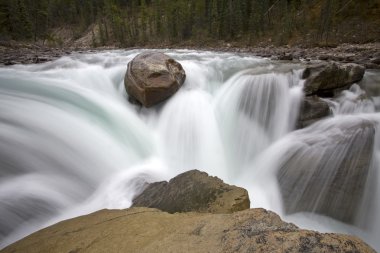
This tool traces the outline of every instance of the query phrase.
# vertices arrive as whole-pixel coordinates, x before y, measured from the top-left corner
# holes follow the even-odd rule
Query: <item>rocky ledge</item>
[[[71,253],[88,252],[94,253],[99,252],[376,252],[357,237],[338,234],[326,234],[301,229],[293,224],[282,221],[277,214],[263,209],[249,209],[228,213],[209,213],[193,212],[200,209],[194,205],[193,207],[183,207],[181,211],[192,211],[171,213],[155,209],[143,207],[134,207],[123,210],[103,210],[87,215],[64,221],[39,231],[3,249],[2,253],[33,252],[67,252]],[[158,189],[163,195],[159,197],[168,203],[177,203],[181,202],[180,196],[202,192],[206,189],[205,196],[211,196],[209,205],[214,206],[218,204],[227,208],[233,206],[236,200],[236,194],[224,194],[229,192],[242,193],[244,198],[246,190],[236,187],[226,185],[220,180],[198,171],[191,171],[178,176],[168,183],[164,182],[149,185],[143,193],[135,199],[135,203],[140,199],[149,198],[153,190]],[[215,201],[215,196],[224,196],[224,201]],[[206,184],[211,181],[210,186],[197,188],[201,185]],[[197,182],[190,183],[193,177]]]

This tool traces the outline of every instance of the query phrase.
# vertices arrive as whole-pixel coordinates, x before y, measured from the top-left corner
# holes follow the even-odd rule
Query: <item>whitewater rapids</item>
[[[358,121],[371,121],[377,131],[379,120],[380,95],[375,92],[363,100],[364,86],[372,88],[380,85],[379,72],[367,72],[361,85],[353,85],[350,90],[344,91],[338,99],[328,101],[334,116],[301,130],[295,130],[300,104],[303,98],[301,75],[303,64],[276,63],[266,59],[228,53],[202,52],[186,50],[163,51],[181,63],[188,76],[182,88],[169,100],[153,108],[146,109],[130,104],[127,99],[123,82],[127,63],[143,50],[124,51],[120,50],[85,54],[74,54],[54,61],[36,65],[20,65],[0,68],[0,249],[37,230],[59,221],[105,208],[128,208],[135,193],[140,191],[145,182],[167,180],[184,171],[198,168],[222,179],[227,183],[237,185],[248,189],[253,207],[263,207],[279,213],[285,220],[294,222],[301,227],[327,232],[338,232],[358,235],[376,249],[380,251],[380,192],[377,186],[380,181],[380,132],[376,131],[370,172],[365,187],[365,197],[357,208],[359,210],[354,224],[347,224],[314,212],[286,214],[277,175],[279,169],[299,148],[323,139],[328,143],[338,133],[342,136],[353,133],[343,128]],[[334,146],[334,157],[337,161],[350,152],[350,146],[340,149]],[[331,163],[325,166],[333,171],[335,165]]]

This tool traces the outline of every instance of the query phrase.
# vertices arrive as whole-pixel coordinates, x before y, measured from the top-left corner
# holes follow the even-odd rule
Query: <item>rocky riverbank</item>
[[[72,47],[64,48],[56,48],[40,46],[40,45],[20,43],[6,42],[0,42],[0,66],[6,66],[20,64],[31,64],[42,63],[54,60],[64,56],[67,56],[73,53],[92,53],[109,49],[116,49],[114,48],[70,48]]]
[[[72,50],[55,48],[43,47],[31,44],[11,43],[6,43],[2,42],[4,43],[0,43],[0,65],[5,65],[26,64],[41,63],[54,60],[65,55],[71,54]]]
[[[270,46],[266,47],[244,48],[226,48],[223,50],[236,52],[249,53],[263,57],[269,57],[275,60],[297,60],[312,61],[316,60],[327,61],[333,61],[345,63],[355,63],[363,65],[368,69],[380,69],[380,43],[371,43],[367,44],[343,44],[333,47],[304,47],[300,46],[288,47],[278,47]]]
[[[198,171],[190,171],[173,178],[169,183],[163,182],[151,184],[134,200],[141,206],[148,205],[179,211],[174,213],[170,213],[155,209],[143,207],[134,207],[124,210],[103,210],[87,215],[61,222],[37,232],[3,249],[1,253],[34,252],[144,252],[316,252],[376,252],[358,238],[353,236],[337,234],[326,234],[301,229],[293,224],[282,221],[279,216],[272,212],[262,209],[248,209],[249,205],[239,205],[237,209],[231,208],[237,203],[249,203],[247,192],[241,188],[225,184],[219,179]],[[152,188],[160,197],[152,204]],[[197,202],[198,198],[207,202]],[[222,208],[215,208],[218,204]],[[180,205],[180,209],[175,208]]]
[[[183,45],[159,45],[147,47],[138,47],[141,48],[173,48],[171,49],[187,48],[197,50],[206,50],[222,52],[231,52],[248,54],[270,58],[276,60],[297,61],[299,60],[307,62],[312,61],[335,61],[345,63],[355,63],[363,65],[368,69],[380,69],[380,43],[356,44],[342,44],[335,47],[322,47],[282,46],[278,47],[274,46],[258,47],[235,47],[227,43],[219,45],[202,47]],[[15,42],[0,42],[0,65],[28,64],[39,63],[53,60],[65,55],[71,54],[72,52],[87,53],[113,49],[121,49],[116,47],[92,48],[87,47],[79,48],[53,48],[30,44]],[[137,49],[135,48],[125,48],[128,49]]]

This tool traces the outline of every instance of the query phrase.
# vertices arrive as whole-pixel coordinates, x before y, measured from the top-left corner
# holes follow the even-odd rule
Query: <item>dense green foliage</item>
[[[54,40],[53,31],[60,27],[68,27],[74,31],[74,39],[81,37],[86,33],[91,33],[93,45],[117,44],[124,46],[128,46],[159,43],[164,44],[186,42],[198,44],[220,41],[242,42],[248,45],[263,42],[282,44],[294,41],[311,42],[325,42],[337,40],[357,40],[361,42],[376,40],[379,34],[369,34],[368,29],[379,27],[380,7],[379,0],[365,0],[361,1],[345,0],[0,0],[0,39],[31,40],[37,41]],[[351,30],[355,29],[364,33],[353,36]]]

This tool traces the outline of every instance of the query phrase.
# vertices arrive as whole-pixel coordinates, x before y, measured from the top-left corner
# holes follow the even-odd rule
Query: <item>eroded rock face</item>
[[[168,182],[158,182],[150,184],[147,187],[142,193],[133,199],[133,207],[147,207],[156,208],[170,213],[181,212],[189,212],[193,211],[200,212],[223,213],[231,213],[237,211],[248,209],[250,204],[248,193],[245,189],[239,187],[226,184],[218,178],[209,176],[207,173],[196,170],[192,170],[179,175],[175,177]]]
[[[334,96],[336,91],[340,89],[347,88],[347,86],[356,82],[360,81],[363,77],[365,70],[363,66],[357,64],[351,63],[343,64],[335,62],[329,62],[309,67],[304,70],[302,78],[306,80],[304,86],[304,90],[306,95],[313,95],[313,94],[324,97],[330,97]]]
[[[308,96],[310,97],[305,97],[301,103],[301,106],[298,119],[297,122],[297,128],[303,128],[308,126],[319,120],[324,118],[330,115],[330,109],[328,104],[320,98],[316,96]]]
[[[128,95],[140,102],[140,103],[146,107],[152,106],[165,100],[174,94],[181,86],[184,83],[186,76],[181,64],[163,53],[155,52],[145,52],[136,56],[133,60],[129,62],[124,81],[125,87]]]
[[[9,246],[1,252],[6,253],[33,253],[48,252],[52,253],[71,252],[89,252],[93,253],[104,252],[161,252],[273,252],[327,252],[359,252],[363,253],[375,251],[362,241],[354,236],[334,234],[324,234],[312,231],[302,230],[292,224],[284,222],[275,213],[260,209],[251,209],[230,214],[188,213],[179,213],[171,214],[154,209],[144,208],[132,208],[125,210],[104,210],[80,217],[64,221],[37,232]]]
[[[355,220],[364,192],[372,158],[375,132],[375,124],[369,120],[352,117],[321,122],[303,131],[309,131],[305,136],[300,130],[300,135],[295,138],[301,142],[288,151],[288,160],[284,162],[277,175],[283,199],[284,208],[287,213],[306,212],[313,212],[335,218],[344,222],[353,224]]]

